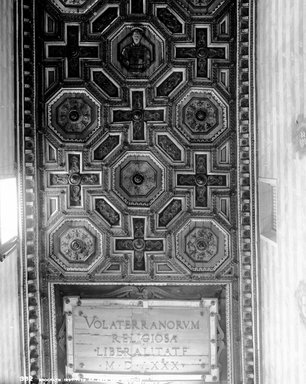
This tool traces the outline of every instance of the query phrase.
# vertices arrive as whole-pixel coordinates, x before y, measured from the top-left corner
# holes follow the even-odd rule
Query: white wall
[[[278,213],[277,246],[262,239],[260,246],[260,298],[262,337],[263,384],[302,384],[306,383],[306,304],[305,308],[305,324],[302,319],[296,297],[299,284],[306,281],[306,146],[304,157],[297,153],[293,137],[296,130],[296,121],[306,119],[306,0],[257,0],[257,69],[258,125],[259,177],[276,179],[278,194],[277,209]]]
[[[0,3],[0,135],[1,139],[0,162],[0,178],[3,177],[14,176],[14,166],[15,162],[14,149],[14,21],[13,12],[14,0],[1,0]]]
[[[18,276],[18,272],[17,251],[15,250],[2,262],[0,262],[0,384],[16,384],[20,382],[21,367],[20,328],[20,316],[18,294],[19,281]]]
[[[0,384],[13,384],[20,383],[21,366],[20,327],[19,293],[18,260],[17,250],[15,250],[2,262],[0,262]],[[14,18],[13,14],[14,0],[0,0],[0,178],[10,176],[14,176],[14,131],[15,127],[14,116],[14,110],[15,109],[14,98]]]

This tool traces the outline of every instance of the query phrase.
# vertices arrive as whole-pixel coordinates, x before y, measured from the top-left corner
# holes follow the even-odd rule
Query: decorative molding
[[[257,180],[256,167],[256,137],[255,114],[255,0],[240,0],[237,4],[237,61],[238,65],[237,72],[237,101],[236,105],[237,123],[237,145],[239,149],[237,154],[238,200],[237,210],[238,214],[238,232],[239,240],[238,253],[240,269],[240,307],[241,329],[241,364],[243,376],[241,381],[245,384],[256,384],[260,382],[258,321],[257,270],[257,259],[256,236],[257,227],[256,216],[257,212],[256,201],[256,184]]]

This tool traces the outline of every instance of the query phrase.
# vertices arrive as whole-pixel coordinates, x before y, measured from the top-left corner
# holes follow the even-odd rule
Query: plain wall
[[[298,126],[306,123],[306,0],[257,0],[257,72],[258,174],[260,178],[276,179],[277,188],[277,245],[261,237],[259,261],[259,285],[260,293],[259,302],[262,336],[262,376],[264,384],[306,384],[306,147],[304,153],[297,151],[295,134]],[[304,322],[298,298],[304,291],[305,297]]]

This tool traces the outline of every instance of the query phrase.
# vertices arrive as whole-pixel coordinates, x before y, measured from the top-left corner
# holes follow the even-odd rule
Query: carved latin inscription
[[[190,301],[118,300],[88,299],[80,300],[76,297],[64,298],[67,323],[67,336],[68,370],[72,378],[77,378],[79,373],[86,379],[104,378],[122,374],[131,374],[145,378],[154,374],[158,380],[160,375],[167,375],[172,379],[184,379],[188,381],[205,375],[207,381],[212,382],[219,380],[219,370],[217,366],[217,355],[218,343],[217,339],[218,309],[218,301],[214,299],[204,299],[197,301]]]

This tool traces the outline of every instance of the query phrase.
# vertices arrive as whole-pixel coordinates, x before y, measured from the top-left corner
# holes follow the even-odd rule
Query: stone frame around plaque
[[[218,321],[218,299],[202,298],[198,300],[182,300],[94,299],[82,299],[78,296],[63,297],[66,322],[66,341],[67,355],[66,376],[73,379],[98,380],[114,381],[124,379],[151,380],[181,380],[182,376],[188,381],[205,379],[205,382],[219,382],[219,369],[217,359],[219,346],[217,341]],[[190,340],[189,347],[181,347],[181,351],[176,350],[171,352],[183,355],[176,361],[174,357],[159,357],[158,352],[161,353],[160,348],[155,348],[153,352],[148,352],[156,342],[162,339],[166,343],[168,338],[179,340],[182,336],[183,331],[174,334],[172,326],[177,327],[177,323],[171,318],[161,322],[163,327],[154,335],[153,331],[147,332],[147,328],[154,329],[161,323],[152,321],[155,317],[153,313],[159,310],[159,319],[166,318],[167,311],[174,311],[181,310],[178,316],[186,317],[186,308],[194,314],[188,325],[189,333],[193,333],[205,323],[209,323],[209,330],[206,335],[204,331],[198,334],[200,341],[203,336],[208,336],[207,345],[209,360],[206,364],[196,364],[200,367],[205,365],[202,372],[186,373],[168,373],[180,367],[182,371],[188,363],[182,364],[179,360],[187,360],[187,348],[196,349]],[[93,350],[103,366],[100,373],[85,369],[83,362],[79,363],[78,350],[81,354],[81,346],[84,337],[83,332],[79,332],[81,322],[93,329],[95,333],[91,333],[85,338],[87,343],[93,337],[97,338],[100,333],[106,343]],[[135,356],[130,358],[128,354],[119,343],[121,360],[131,360],[126,368],[117,362],[116,366],[121,366],[118,371],[112,367],[115,360],[109,356],[104,359],[100,357],[103,353],[113,353],[113,347],[106,347],[107,339],[111,339],[114,334],[117,341],[123,343],[124,339],[129,340],[133,343],[149,339],[149,348],[143,348],[142,345],[135,347]],[[116,324],[116,320],[125,317],[129,325],[133,324],[143,331],[143,335],[138,331],[137,336],[127,328],[123,334],[117,330],[122,330],[122,323]],[[133,320],[133,312],[146,314],[145,320]],[[139,368],[130,370],[133,360],[140,360],[144,357]],[[92,319],[87,317],[86,311],[92,312],[95,308],[103,318],[94,315]],[[113,360],[105,366],[111,367],[114,372],[107,371],[102,360]],[[108,323],[99,319],[106,318],[107,314],[111,314],[112,322]],[[109,335],[107,331],[101,334],[106,328],[111,327],[113,335]],[[169,325],[169,333],[162,333],[162,328]],[[188,320],[181,320],[178,325],[186,324]],[[162,350],[170,352],[169,344]],[[132,313],[132,320],[127,313],[130,309]],[[117,334],[115,334],[111,325],[115,325]],[[200,355],[196,357],[204,359],[207,355]],[[146,328],[141,328],[143,321],[145,321]],[[141,369],[148,369],[148,373],[143,373]],[[189,364],[196,365],[191,359]],[[209,368],[209,372],[205,371],[208,364]],[[145,354],[139,357],[137,353]],[[164,368],[167,373],[161,373]],[[191,354],[189,359],[196,356]],[[131,347],[130,354],[134,353]]]
[[[183,303],[193,305],[201,302],[201,298],[206,291],[208,303],[214,301],[218,308],[218,315],[212,314],[215,320],[211,319],[216,325],[215,342],[214,346],[216,353],[216,364],[212,364],[214,374],[210,376],[197,373],[187,376],[190,380],[186,381],[186,375],[167,376],[143,375],[133,373],[128,375],[103,375],[102,383],[113,384],[121,378],[125,384],[135,383],[140,384],[147,384],[154,377],[154,383],[164,384],[164,379],[171,383],[180,384],[202,384],[204,379],[206,383],[222,382],[230,384],[234,384],[234,373],[237,369],[233,356],[233,346],[234,333],[239,331],[233,317],[236,311],[233,307],[232,297],[233,287],[231,282],[218,283],[180,283],[152,285],[148,284],[137,284],[132,286],[128,284],[100,283],[85,283],[81,285],[74,283],[64,283],[54,282],[49,284],[50,304],[51,313],[50,320],[51,371],[53,379],[66,380],[101,380],[101,375],[88,376],[82,372],[73,372],[72,349],[73,338],[71,336],[70,327],[71,315],[73,306],[78,306],[84,303],[101,301],[126,303],[133,302],[136,307],[143,307],[149,302],[162,303],[166,305]],[[64,303],[67,297],[70,302]],[[221,368],[220,376],[216,375]],[[234,326],[235,332],[231,331]],[[66,354],[69,350],[68,359]],[[66,364],[68,368],[65,373]]]

